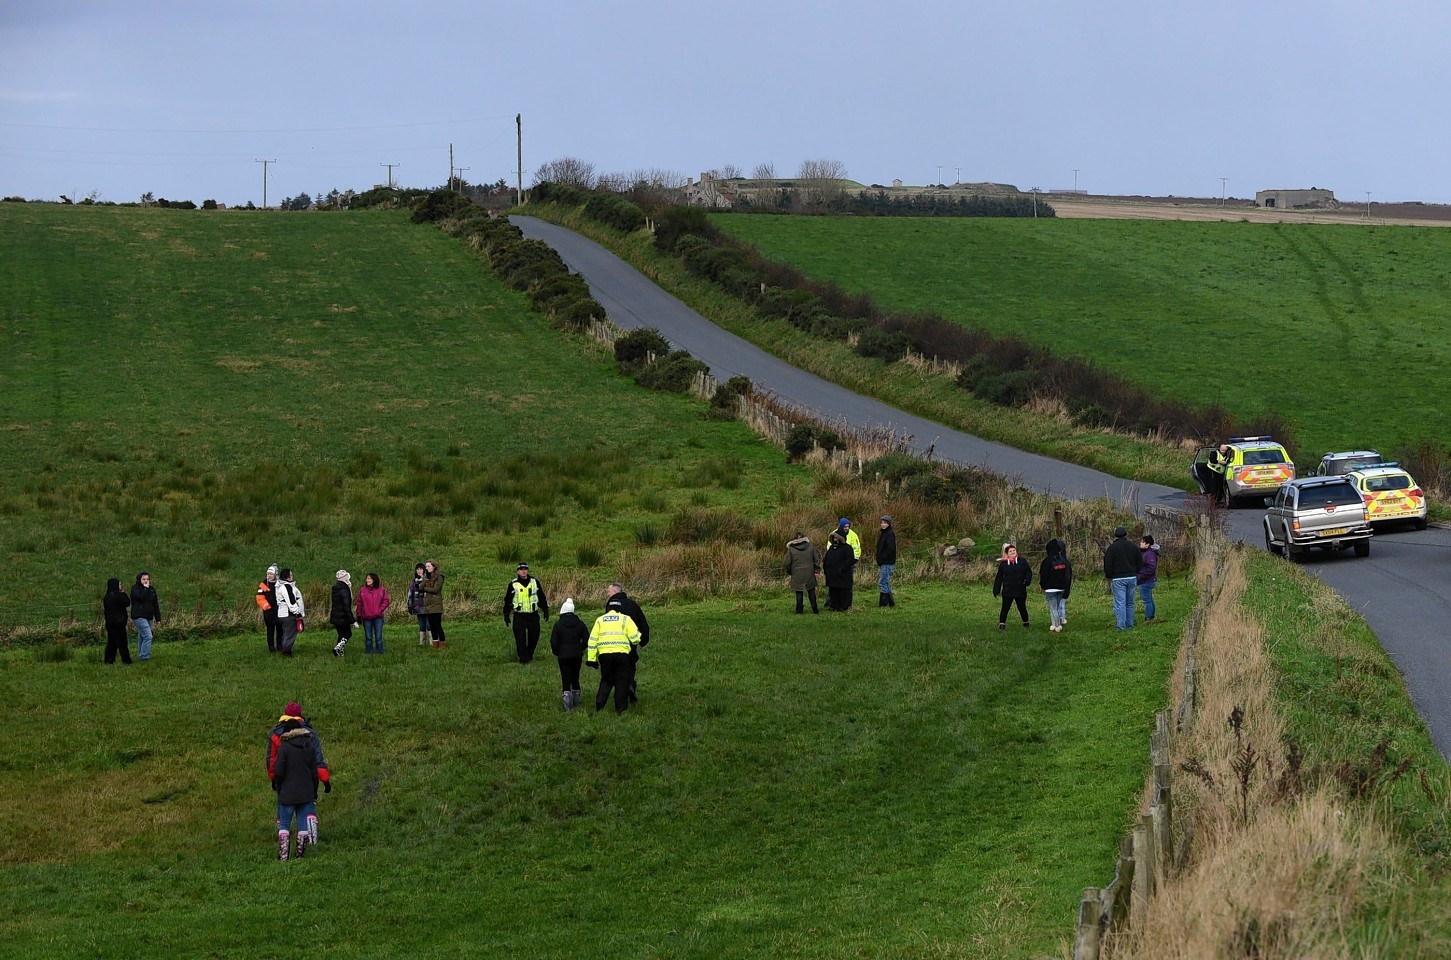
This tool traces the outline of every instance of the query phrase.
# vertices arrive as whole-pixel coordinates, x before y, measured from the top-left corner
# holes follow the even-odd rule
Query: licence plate
[[[1350,528],[1346,527],[1339,527],[1320,531],[1318,535],[1321,537],[1339,536],[1348,533]]]

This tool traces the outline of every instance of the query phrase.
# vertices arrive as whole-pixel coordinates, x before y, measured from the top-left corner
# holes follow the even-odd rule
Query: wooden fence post
[[[1121,839],[1116,882],[1113,902],[1109,907],[1109,919],[1116,927],[1129,921],[1136,868],[1133,845],[1134,841],[1133,835],[1129,834]]]
[[[1100,923],[1103,907],[1099,889],[1092,887],[1084,889],[1080,904],[1079,916],[1073,951],[1073,960],[1098,960],[1100,951]]]
[[[1141,925],[1146,912],[1149,898],[1151,894],[1151,871],[1149,853],[1149,825],[1144,822],[1144,817],[1133,827],[1132,842],[1134,868],[1132,883],[1129,918],[1132,926],[1137,927]]]

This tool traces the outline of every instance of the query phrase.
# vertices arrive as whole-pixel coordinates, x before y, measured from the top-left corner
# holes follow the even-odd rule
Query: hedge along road
[[[908,446],[922,454],[935,439],[934,456],[941,460],[986,468],[1046,494],[1078,499],[1105,496],[1127,506],[1183,507],[1187,495],[1179,489],[1131,481],[975,437],[861,395],[792,366],[710,322],[600,245],[563,227],[530,217],[512,216],[526,236],[547,243],[582,277],[614,323],[624,329],[655,328],[672,344],[708,364],[714,377],[747,376],[760,388],[829,421],[839,419],[855,427],[887,430],[913,438]],[[1316,552],[1307,567],[1361,613],[1402,672],[1415,705],[1444,758],[1451,758],[1451,643],[1446,642],[1447,625],[1451,625],[1451,531],[1433,529],[1377,535],[1368,558],[1357,559],[1348,551],[1330,557]],[[1263,510],[1239,509],[1227,514],[1230,535],[1252,544],[1263,544]],[[1088,558],[1080,565],[1093,572],[1096,558]]]

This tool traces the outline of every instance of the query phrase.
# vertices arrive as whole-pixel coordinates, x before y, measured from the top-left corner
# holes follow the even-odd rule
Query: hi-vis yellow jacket
[[[629,654],[639,643],[640,633],[633,620],[627,614],[611,610],[597,618],[591,631],[587,647],[586,662],[592,664],[597,662],[600,655],[611,654]]]

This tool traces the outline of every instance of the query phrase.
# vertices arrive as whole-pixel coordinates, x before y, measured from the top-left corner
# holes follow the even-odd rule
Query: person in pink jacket
[[[366,575],[364,584],[357,594],[356,603],[356,618],[363,623],[365,638],[365,653],[375,653],[380,654],[384,653],[383,636],[384,615],[391,603],[391,599],[386,589],[381,583],[377,574],[371,572]]]

